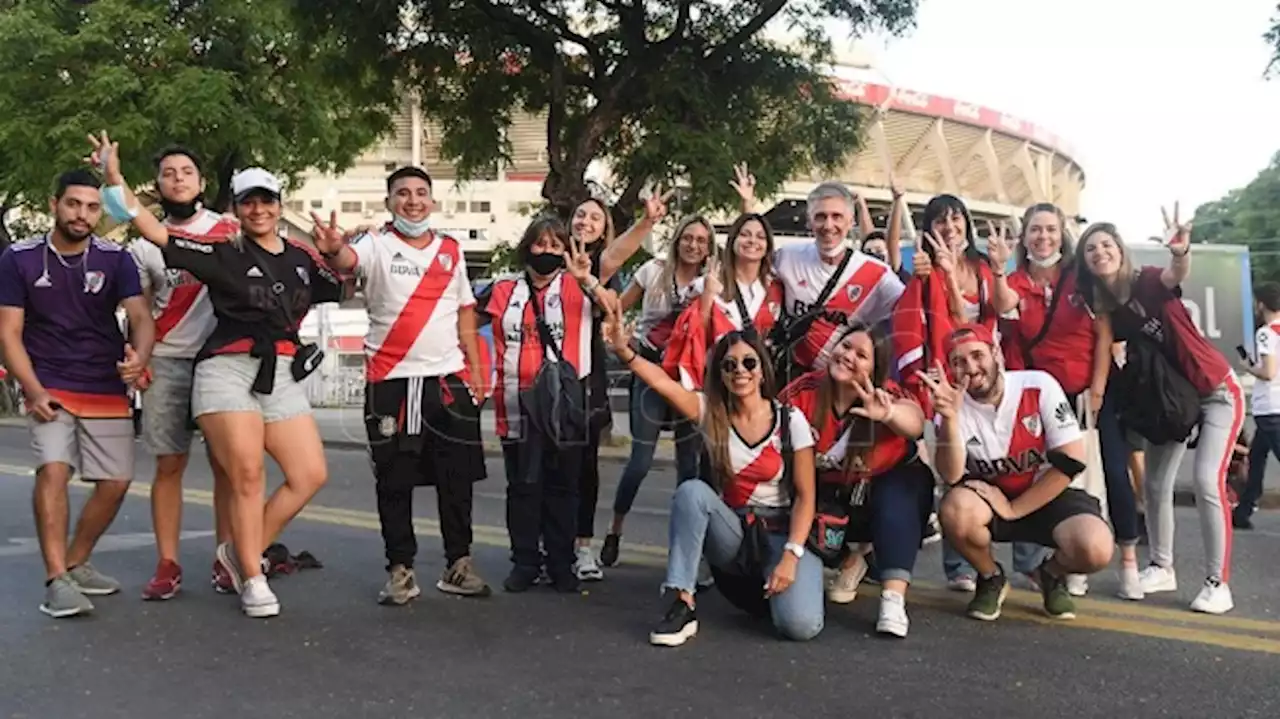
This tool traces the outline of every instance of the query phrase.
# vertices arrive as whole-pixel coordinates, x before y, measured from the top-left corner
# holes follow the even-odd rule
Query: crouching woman
[[[740,580],[732,583],[751,596],[729,597],[736,604],[762,606],[765,601],[775,629],[785,638],[804,641],[819,635],[825,621],[821,562],[804,548],[814,516],[815,482],[812,433],[803,414],[774,400],[771,371],[759,339],[736,331],[729,333],[714,345],[702,392],[688,391],[657,365],[639,357],[629,345],[630,334],[616,313],[612,314],[604,331],[616,354],[640,380],[662,396],[675,411],[698,423],[710,453],[711,477],[681,483],[673,498],[669,530],[668,566],[663,588],[668,611],[650,635],[651,644],[678,647],[698,632],[695,595],[699,559],[704,555],[718,574]]]

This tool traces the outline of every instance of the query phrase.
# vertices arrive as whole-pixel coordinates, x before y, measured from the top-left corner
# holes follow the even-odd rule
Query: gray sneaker
[[[121,585],[118,581],[97,571],[88,561],[70,570],[66,574],[81,594],[88,596],[104,596],[113,594],[121,590]]]
[[[417,583],[414,571],[401,565],[395,565],[391,570],[389,579],[379,594],[378,602],[383,605],[403,605],[416,598],[421,594],[421,589]]]
[[[464,596],[485,597],[491,595],[491,589],[475,571],[470,557],[462,557],[451,564],[443,573],[436,586],[442,592]]]
[[[78,589],[69,574],[65,573],[55,579],[47,586],[45,600],[39,607],[40,611],[53,618],[64,618],[92,612],[94,607],[90,600]]]

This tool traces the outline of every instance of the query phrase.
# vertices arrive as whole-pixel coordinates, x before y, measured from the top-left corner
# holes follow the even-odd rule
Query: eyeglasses
[[[739,359],[732,357],[726,357],[722,362],[721,369],[726,374],[733,374],[737,372],[739,368]],[[754,356],[746,356],[741,361],[741,368],[748,373],[754,372],[760,365],[759,359]]]

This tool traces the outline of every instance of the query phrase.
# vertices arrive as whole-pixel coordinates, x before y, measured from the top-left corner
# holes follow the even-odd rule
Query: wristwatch
[[[803,545],[792,542],[787,542],[784,546],[784,550],[789,552],[796,556],[798,559],[804,557],[806,553],[806,549]]]

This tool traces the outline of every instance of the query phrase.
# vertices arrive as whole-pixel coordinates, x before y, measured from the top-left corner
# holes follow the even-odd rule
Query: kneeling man
[[[1083,490],[1068,486],[1085,468],[1085,443],[1074,412],[1058,382],[1043,371],[1004,371],[997,361],[998,348],[989,329],[977,324],[958,327],[948,339],[947,354],[954,385],[939,371],[937,380],[921,374],[933,393],[939,427],[935,468],[950,488],[939,509],[943,533],[980,574],[974,596],[967,609],[970,617],[990,622],[998,618],[1010,587],[1004,571],[991,555],[992,542],[1031,542],[1056,549],[1037,571],[1046,613],[1053,618],[1074,619],[1076,607],[1066,587],[1067,574],[1090,574],[1109,564],[1115,539],[1101,516],[1099,502]]]

